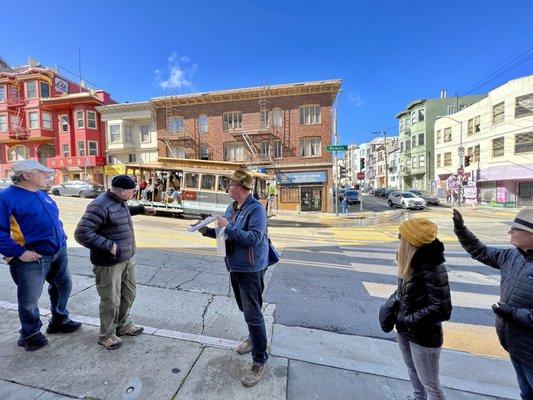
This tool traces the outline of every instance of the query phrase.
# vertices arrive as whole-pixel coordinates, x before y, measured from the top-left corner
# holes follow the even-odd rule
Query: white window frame
[[[273,143],[273,154],[274,158],[278,159],[283,157],[283,151],[282,140],[274,140]],[[279,155],[277,150],[279,144]]]
[[[443,133],[443,143],[451,142],[452,140],[452,131],[451,127],[447,127],[449,128],[444,128]]]
[[[493,125],[499,124],[505,121],[505,102],[501,102],[497,104],[495,104],[492,108],[492,121]],[[498,111],[498,109],[500,106],[502,110]]]
[[[182,116],[171,116],[167,118],[167,132],[171,134],[182,134],[184,131],[184,120]]]
[[[41,123],[42,129],[51,130],[53,129],[52,122],[52,113],[47,111],[42,111],[41,114]],[[46,120],[45,117],[46,115],[50,117]]]
[[[85,141],[77,141],[77,155],[80,156],[85,156],[86,154],[86,152]],[[80,144],[82,145],[80,148]]]
[[[38,97],[37,87],[37,83],[34,79],[33,81],[30,81],[26,82],[25,87],[26,95],[26,99],[37,99]],[[32,93],[34,93],[34,94],[31,98],[30,95],[29,85],[32,84],[33,84],[33,88]]]
[[[316,104],[311,104],[307,105],[299,106],[299,119],[300,125],[314,125],[321,124],[321,110],[320,105]]]
[[[69,122],[69,116],[66,114],[61,114],[63,115],[59,115],[59,118],[60,132],[64,134],[64,133],[68,133],[70,129]],[[64,117],[66,121],[66,124],[63,120]],[[64,129],[65,125],[67,129],[65,131]]]
[[[128,163],[134,163],[138,162],[136,160],[136,153],[128,153]]]
[[[425,155],[419,155],[419,159],[418,164],[419,167],[425,167]]]
[[[98,142],[96,141],[87,141],[87,155],[90,156],[98,156]],[[91,148],[91,144],[94,144],[94,152]]]
[[[268,140],[265,140],[260,142],[260,153],[262,157],[269,157],[270,155],[270,144]]]
[[[61,151],[62,157],[70,157],[70,147],[68,143],[66,144],[62,144],[61,147]],[[67,149],[65,152],[65,145]]]
[[[18,145],[11,147],[8,151],[8,162],[14,162],[25,159],[28,159],[29,155],[29,149],[27,146],[23,145]],[[19,152],[14,152],[15,149],[25,149],[24,153],[21,158]],[[12,157],[15,153],[16,157]]]
[[[86,112],[87,124],[87,128],[95,130],[98,129],[97,119],[97,115],[96,111],[88,111]],[[91,121],[94,121],[94,127],[91,126]],[[91,118],[90,115],[94,115],[94,118]]]
[[[39,112],[37,111],[28,111],[27,114],[27,123],[28,129],[40,129],[39,114]],[[32,115],[36,115],[36,118],[32,121]],[[34,127],[31,122],[35,122],[36,125]]]
[[[451,166],[452,164],[452,153],[450,152],[445,152],[443,158],[443,166],[446,167]],[[450,157],[447,157],[448,156]]]
[[[7,101],[7,90],[6,85],[0,85],[0,103],[3,102]]]
[[[124,138],[124,143],[133,144],[133,126],[128,124],[124,125],[123,124]]]
[[[304,158],[317,157],[322,157],[322,151],[321,149],[322,145],[321,141],[322,137],[306,137],[300,139],[299,146],[299,153],[300,157]]]
[[[120,124],[111,124],[108,126],[109,142],[110,143],[119,143],[122,141],[122,137],[121,126]],[[113,140],[114,136],[115,134],[116,136],[117,132],[112,132],[114,127],[118,127],[118,140]]]
[[[198,118],[198,130],[200,134],[203,134],[208,132],[208,118],[206,114],[200,114]]]
[[[224,146],[224,157],[225,161],[244,161],[244,147],[239,143],[225,143]]]
[[[0,132],[7,132],[8,126],[8,115],[7,113],[5,114],[0,114]],[[3,122],[1,122],[2,120],[3,118]]]
[[[232,111],[228,112],[224,112],[222,117],[223,119],[223,131],[228,131],[238,129],[242,129],[243,115],[241,111]]]
[[[140,126],[140,135],[141,143],[149,143],[151,140],[150,125],[147,125],[145,124]],[[147,139],[146,140],[143,138],[143,134],[145,134],[147,135]],[[146,132],[143,132],[143,128],[146,128]]]
[[[77,110],[76,112],[75,110],[76,129],[84,129],[85,127],[85,114],[83,110]],[[80,126],[80,122],[81,120],[81,124]],[[80,117],[81,115],[81,119]]]
[[[281,108],[273,108],[272,113],[272,122],[274,127],[282,127],[283,123],[283,113]]]

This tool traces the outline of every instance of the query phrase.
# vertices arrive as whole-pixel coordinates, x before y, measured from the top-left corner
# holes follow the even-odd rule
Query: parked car
[[[68,181],[50,188],[50,193],[57,196],[78,196],[82,198],[91,197],[95,197],[104,191],[104,186],[92,182],[84,181],[75,181]]]
[[[378,188],[376,189],[375,189],[373,193],[374,193],[375,196],[381,196],[381,193],[386,189],[382,188]]]
[[[11,179],[7,178],[4,178],[0,179],[0,189],[3,189],[11,185],[12,183]]]
[[[426,195],[421,191],[416,189],[412,189],[408,191],[410,192],[418,196],[418,197],[422,197],[426,202],[427,204],[438,205],[439,205],[439,198],[436,196]]]
[[[400,191],[392,191],[388,197],[388,203],[391,208],[397,206],[402,208],[419,209],[424,209],[426,206],[426,202],[423,198],[419,197],[414,194],[410,192]]]
[[[384,189],[380,194],[381,197],[385,197],[388,198],[389,194],[394,190],[390,189]]]
[[[353,189],[348,189],[344,194],[347,200],[347,204],[350,205],[358,204],[360,201],[359,196],[359,192]]]

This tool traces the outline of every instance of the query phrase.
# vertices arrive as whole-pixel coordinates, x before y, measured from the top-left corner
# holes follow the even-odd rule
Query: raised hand
[[[465,229],[464,220],[460,212],[456,209],[453,210],[453,215],[452,219],[454,224],[454,229],[458,230]]]

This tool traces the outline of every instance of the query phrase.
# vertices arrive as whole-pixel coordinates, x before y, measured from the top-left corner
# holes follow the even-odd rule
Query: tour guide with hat
[[[78,243],[90,249],[90,257],[96,279],[96,286],[100,299],[99,313],[100,317],[100,331],[98,343],[110,351],[121,346],[121,339],[116,337],[125,335],[136,336],[142,333],[143,328],[133,324],[128,316],[136,294],[135,263],[133,257],[136,250],[133,226],[131,215],[142,214],[155,214],[155,209],[143,205],[135,206],[128,206],[126,201],[131,199],[135,191],[136,185],[132,178],[126,175],[119,175],[113,178],[110,190],[101,194],[89,204],[75,231],[75,238]]]
[[[261,380],[266,371],[266,363],[268,358],[266,329],[262,312],[262,295],[264,288],[264,275],[267,270],[269,245],[268,241],[266,212],[262,206],[249,192],[254,189],[254,179],[249,173],[243,170],[236,170],[230,177],[228,192],[230,196],[234,201],[227,209],[224,216],[218,220],[218,229],[224,228],[227,235],[225,264],[230,272],[230,278],[236,301],[240,310],[244,313],[244,317],[249,329],[249,338],[238,346],[237,352],[241,354],[252,353],[253,365],[240,380],[244,386],[253,386]],[[216,238],[216,231],[212,228],[203,228],[199,230],[204,236]]]
[[[515,248],[508,249],[485,246],[465,225],[463,218],[458,210],[454,210],[453,220],[454,224],[454,231],[464,249],[475,259],[487,265],[500,270],[501,275],[500,296],[500,302],[491,306],[496,315],[496,329],[501,345],[508,351],[517,375],[517,379],[520,387],[522,399],[533,399],[533,208],[527,208],[518,212],[510,228],[510,242]]]
[[[18,344],[31,352],[46,345],[49,341],[40,331],[42,324],[40,319],[38,303],[46,279],[49,284],[52,317],[47,328],[47,333],[70,333],[80,328],[81,324],[70,319],[67,304],[72,288],[71,276],[68,267],[68,258],[66,248],[66,235],[59,217],[59,210],[55,202],[42,189],[49,187],[52,170],[47,168],[35,160],[21,160],[12,164],[12,185],[0,191],[0,252],[9,263],[11,275],[17,287],[18,312],[21,326]]]
[[[437,237],[437,225],[425,218],[413,218],[402,223],[399,228],[400,243],[397,255],[398,271],[398,279],[396,325],[398,343],[412,383],[415,399],[445,399],[439,379],[439,361],[443,339],[442,322],[450,318],[452,309],[449,285],[444,256],[444,247]]]

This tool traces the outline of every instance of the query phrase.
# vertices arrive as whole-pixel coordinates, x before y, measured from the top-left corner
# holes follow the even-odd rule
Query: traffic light
[[[464,166],[467,167],[470,165],[470,156],[465,156],[464,161]]]
[[[477,169],[476,172],[476,181],[479,181],[481,177],[481,173],[480,169]]]
[[[339,166],[339,177],[342,178],[346,178],[346,167],[342,166]]]
[[[366,158],[362,157],[360,159],[360,170],[363,170],[365,167],[365,159]]]

